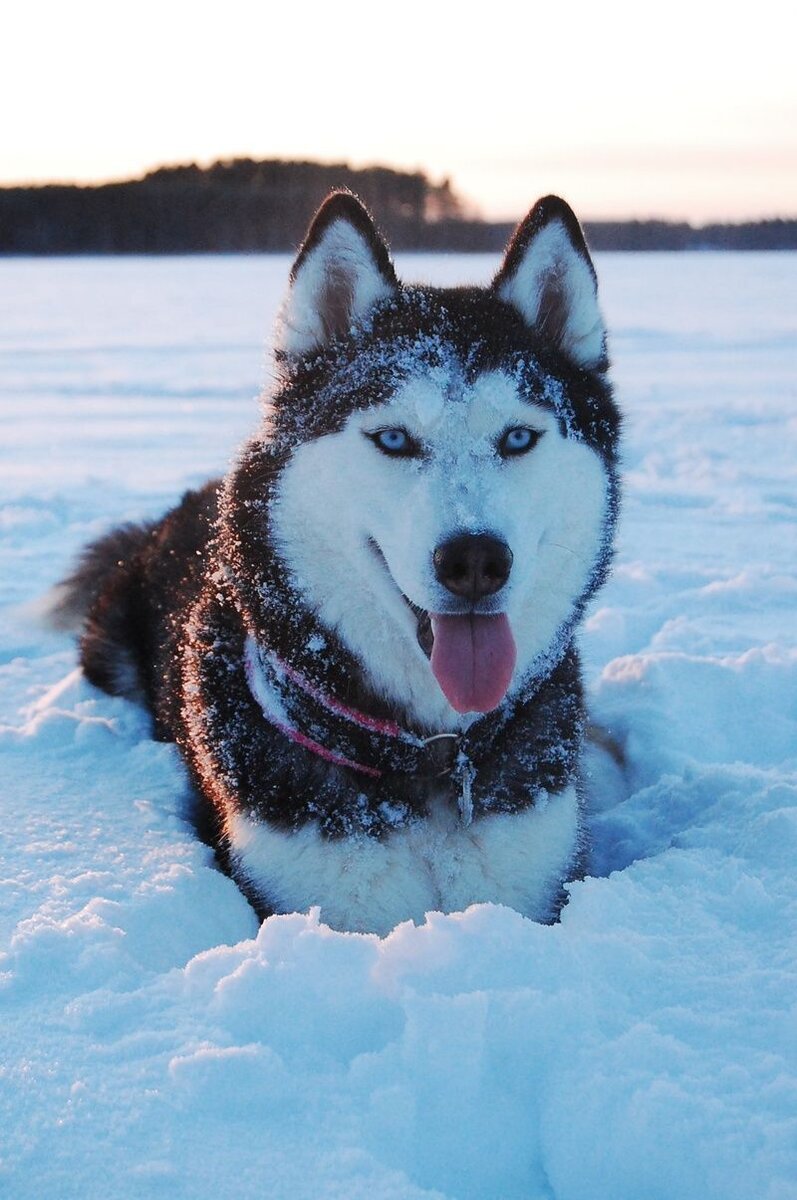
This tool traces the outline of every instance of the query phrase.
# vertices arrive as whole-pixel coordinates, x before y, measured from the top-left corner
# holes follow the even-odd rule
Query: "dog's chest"
[[[545,920],[552,915],[560,885],[576,855],[579,832],[579,804],[574,786],[521,813],[484,816],[466,826],[443,801],[434,806],[428,817],[378,840],[365,836],[331,840],[322,836],[312,823],[290,834],[241,814],[230,818],[227,830],[237,871],[254,885],[271,908],[279,912],[303,911],[314,905],[321,906],[321,919],[335,929],[386,933],[402,920],[422,921],[426,911],[456,912],[475,902],[503,903],[534,919]]]

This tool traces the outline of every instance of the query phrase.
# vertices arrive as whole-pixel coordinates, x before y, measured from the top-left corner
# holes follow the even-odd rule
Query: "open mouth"
[[[430,613],[414,603],[402,592],[402,597],[417,619],[417,641],[426,657],[431,659],[434,642],[434,633]]]
[[[503,612],[486,614],[470,610],[452,613],[432,613],[415,604],[398,586],[381,549],[372,538],[369,543],[416,620],[418,644],[430,662],[432,673],[451,706],[460,713],[492,711],[503,701],[510,684],[516,661],[516,648],[507,614]]]

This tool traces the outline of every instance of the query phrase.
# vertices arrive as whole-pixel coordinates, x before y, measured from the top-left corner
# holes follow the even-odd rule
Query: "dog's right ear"
[[[398,284],[388,250],[366,209],[352,193],[336,191],[326,199],[314,217],[291,272],[289,290],[278,315],[276,349],[286,356],[299,356],[320,348],[364,321],[378,303],[396,293]]]

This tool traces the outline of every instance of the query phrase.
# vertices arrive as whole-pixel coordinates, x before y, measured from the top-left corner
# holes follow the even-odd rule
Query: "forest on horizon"
[[[473,216],[447,179],[436,185],[422,171],[408,172],[382,166],[362,168],[302,161],[235,159],[218,161],[205,168],[195,164],[160,167],[137,179],[98,185],[55,184],[0,187],[0,255],[292,252],[300,243],[313,213],[330,189],[349,188],[365,202],[395,250],[496,252],[504,248],[515,224],[509,222],[488,222]],[[592,250],[797,250],[797,219],[702,225],[658,220],[584,221],[585,234]]]

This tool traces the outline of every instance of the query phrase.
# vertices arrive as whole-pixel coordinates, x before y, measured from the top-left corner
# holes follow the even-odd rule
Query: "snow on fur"
[[[744,1200],[795,1195],[797,1094],[794,1030],[797,821],[793,536],[795,256],[607,256],[598,263],[620,398],[627,416],[625,505],[615,574],[590,612],[582,639],[593,713],[628,756],[624,772],[596,745],[592,761],[593,876],[574,885],[560,925],[544,928],[494,905],[400,926],[388,936],[333,934],[311,913],[257,921],[190,828],[183,774],[174,748],[152,741],[146,717],[131,704],[93,691],[78,675],[69,638],[39,629],[31,610],[87,539],[122,521],[150,517],[224,464],[253,421],[263,330],[280,297],[286,259],[0,263],[0,375],[6,436],[0,444],[0,758],[3,822],[0,985],[0,1193],[13,1197],[217,1197],[565,1200]],[[495,262],[407,259],[403,272],[458,283],[469,271],[487,279]]]

